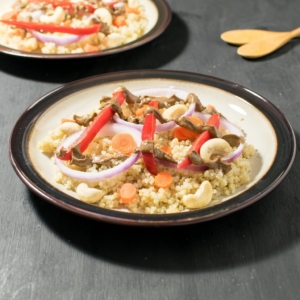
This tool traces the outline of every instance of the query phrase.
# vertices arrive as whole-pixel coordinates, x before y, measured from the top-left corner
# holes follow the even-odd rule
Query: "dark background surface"
[[[255,28],[279,31],[289,31],[299,26],[300,5],[297,0],[267,0],[263,1],[217,0],[167,0],[173,12],[171,24],[163,34],[153,41],[136,49],[106,58],[93,58],[81,60],[51,61],[23,58],[0,54],[1,140],[0,183],[1,197],[0,220],[0,299],[106,299],[110,300],[129,299],[135,300],[152,299],[300,299],[300,249],[299,156],[297,152],[294,165],[285,179],[276,189],[255,204],[231,215],[206,223],[170,228],[150,228],[128,227],[98,222],[74,215],[50,204],[30,192],[13,171],[8,158],[8,139],[15,122],[25,109],[38,98],[60,85],[89,76],[124,70],[158,69],[188,71],[223,78],[253,90],[271,101],[281,110],[293,126],[296,136],[299,137],[300,57],[300,39],[295,39],[273,54],[257,60],[243,59],[236,54],[236,47],[225,44],[219,37],[222,32],[233,29]]]

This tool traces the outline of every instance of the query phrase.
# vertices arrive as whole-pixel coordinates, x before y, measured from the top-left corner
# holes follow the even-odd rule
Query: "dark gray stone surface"
[[[15,121],[30,104],[51,90],[63,84],[89,76],[124,70],[150,69],[154,68],[195,72],[222,78],[246,87],[267,98],[281,110],[291,123],[298,139],[300,124],[300,64],[300,39],[295,39],[273,54],[257,60],[243,59],[236,54],[236,47],[225,44],[219,37],[222,32],[233,29],[255,28],[279,31],[287,31],[299,27],[300,6],[297,0],[242,1],[238,0],[168,0],[173,12],[173,19],[165,32],[155,40],[139,48],[112,57],[62,61],[53,61],[29,59],[0,54],[0,98],[1,108],[0,185],[1,195],[0,218],[0,299],[44,300],[63,299],[147,300],[202,299],[300,299],[300,239],[299,156],[297,152],[294,165],[285,179],[276,189],[255,204],[231,215],[207,223],[171,228],[150,228],[124,227],[94,221],[77,216],[53,206],[31,193],[19,179],[11,167],[8,156],[8,140]]]

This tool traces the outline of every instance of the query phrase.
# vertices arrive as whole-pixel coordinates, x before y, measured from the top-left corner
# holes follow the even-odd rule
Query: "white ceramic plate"
[[[238,85],[219,79],[198,74],[169,71],[143,70],[138,73],[134,71],[106,74],[77,81],[61,87],[51,92],[35,102],[18,120],[11,135],[10,146],[10,153],[11,161],[17,173],[29,188],[45,199],[59,206],[80,214],[101,220],[125,224],[154,225],[173,225],[199,222],[219,217],[242,208],[260,199],[278,185],[288,172],[293,162],[295,154],[295,137],[291,126],[278,109],[267,100],[252,91]],[[257,153],[251,160],[252,169],[250,182],[237,190],[235,194],[213,202],[208,208],[181,213],[160,215],[135,214],[109,210],[86,204],[76,199],[76,194],[65,189],[54,181],[55,168],[48,158],[38,150],[37,143],[46,136],[49,131],[57,127],[61,119],[79,112],[86,113],[98,106],[99,98],[104,95],[110,95],[112,91],[120,85],[124,85],[131,91],[136,90],[158,88],[182,89],[196,94],[204,105],[213,104],[232,122],[240,127],[246,133],[246,141],[256,147]]]
[[[68,54],[48,54],[29,52],[22,51],[10,48],[4,45],[0,45],[0,52],[8,54],[17,56],[34,58],[47,59],[68,59],[94,57],[100,57],[123,52],[140,46],[151,41],[163,33],[171,21],[172,13],[169,6],[165,0],[140,0],[141,5],[144,6],[146,15],[148,20],[147,28],[145,34],[138,39],[132,42],[122,45],[118,47],[112,48],[97,52],[84,53]],[[12,0],[8,0],[0,3],[0,15],[6,12],[11,10],[11,6],[16,1]]]

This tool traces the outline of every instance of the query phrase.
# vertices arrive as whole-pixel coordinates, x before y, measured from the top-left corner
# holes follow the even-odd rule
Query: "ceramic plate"
[[[145,33],[143,36],[136,40],[118,47],[108,49],[101,52],[80,53],[74,54],[47,54],[28,52],[16,50],[5,46],[0,44],[0,52],[1,52],[17,56],[26,57],[46,59],[67,59],[93,57],[100,57],[115,54],[135,48],[149,42],[157,37],[162,33],[170,23],[172,14],[169,6],[165,0],[140,0],[141,5],[145,6],[145,12],[147,16],[148,22],[147,28]],[[1,14],[10,8],[14,0],[11,0],[0,3],[0,8]]]
[[[21,179],[31,190],[44,199],[58,206],[75,213],[95,219],[110,222],[131,225],[179,225],[200,222],[217,218],[241,209],[259,200],[272,190],[281,182],[288,172],[293,162],[295,154],[295,138],[294,133],[289,123],[281,112],[270,102],[254,92],[236,84],[220,79],[199,74],[169,71],[153,70],[139,70],[101,75],[81,80],[62,86],[40,98],[29,107],[17,121],[10,138],[10,156],[11,162],[16,172]],[[251,158],[251,181],[239,189],[231,197],[224,197],[217,203],[203,209],[171,214],[150,215],[146,214],[138,214],[106,209],[84,203],[76,199],[76,194],[66,190],[62,185],[57,184],[54,180],[55,169],[48,157],[41,153],[37,147],[37,143],[47,135],[49,131],[57,127],[62,118],[77,112],[86,113],[98,106],[99,100],[102,95],[110,95],[114,89],[121,85],[125,86],[130,90],[158,88],[176,88],[195,93],[204,105],[213,104],[232,122],[240,127],[246,133],[246,141],[256,148],[257,154]]]

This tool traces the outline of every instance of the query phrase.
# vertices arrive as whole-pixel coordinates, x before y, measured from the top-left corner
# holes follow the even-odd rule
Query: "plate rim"
[[[172,11],[168,3],[164,0],[149,0],[154,3],[158,11],[158,19],[156,23],[152,29],[144,35],[136,40],[117,47],[112,48],[97,52],[80,53],[68,54],[51,54],[35,53],[17,50],[0,44],[0,53],[19,57],[37,59],[48,59],[52,60],[71,59],[80,59],[96,57],[102,58],[111,55],[117,54],[136,48],[145,44],[155,39],[163,33],[166,29],[170,23],[172,18]]]
[[[28,188],[43,199],[64,209],[77,214],[97,220],[124,225],[155,226],[164,226],[183,225],[197,223],[212,220],[225,216],[248,206],[258,201],[278,186],[288,173],[294,162],[296,151],[296,139],[295,134],[291,125],[282,112],[270,101],[249,89],[235,83],[216,77],[195,73],[181,71],[165,70],[138,70],[140,71],[132,70],[97,75],[77,80],[59,87],[49,92],[32,103],[21,115],[16,122],[11,132],[9,139],[9,157],[13,168],[19,177]],[[29,158],[25,156],[25,163],[20,160],[21,154],[26,152],[26,142],[30,133],[30,129],[38,118],[47,108],[51,106],[51,99],[56,97],[62,93],[68,95],[74,93],[73,89],[80,91],[82,86],[87,88],[96,84],[103,83],[109,83],[113,80],[121,80],[122,78],[131,79],[158,78],[165,78],[196,82],[219,88],[223,90],[242,97],[249,103],[255,106],[260,106],[259,111],[265,115],[270,121],[278,139],[279,134],[286,138],[289,133],[289,143],[285,143],[286,151],[282,154],[283,149],[279,147],[275,156],[275,162],[265,174],[260,182],[256,184],[244,193],[232,198],[229,200],[204,209],[170,214],[157,214],[153,215],[122,212],[93,206],[77,200],[52,187],[52,188],[42,179],[38,175],[35,182],[30,178],[36,176],[31,173],[30,166],[28,166]],[[261,190],[257,188],[267,177],[276,168],[279,163],[282,166],[277,170],[270,183]],[[29,116],[31,112],[37,111],[41,105],[43,109],[39,111],[34,118],[30,118],[31,123],[21,126],[22,122]],[[285,159],[285,162],[276,159],[279,154]],[[251,190],[253,194],[251,197],[245,197]],[[284,130],[285,133],[276,131],[277,130]],[[265,107],[265,111],[261,111],[262,107]],[[246,100],[242,95],[249,97]],[[276,119],[276,128],[273,127]],[[268,118],[272,116],[272,121]],[[46,101],[50,102],[46,105]]]

